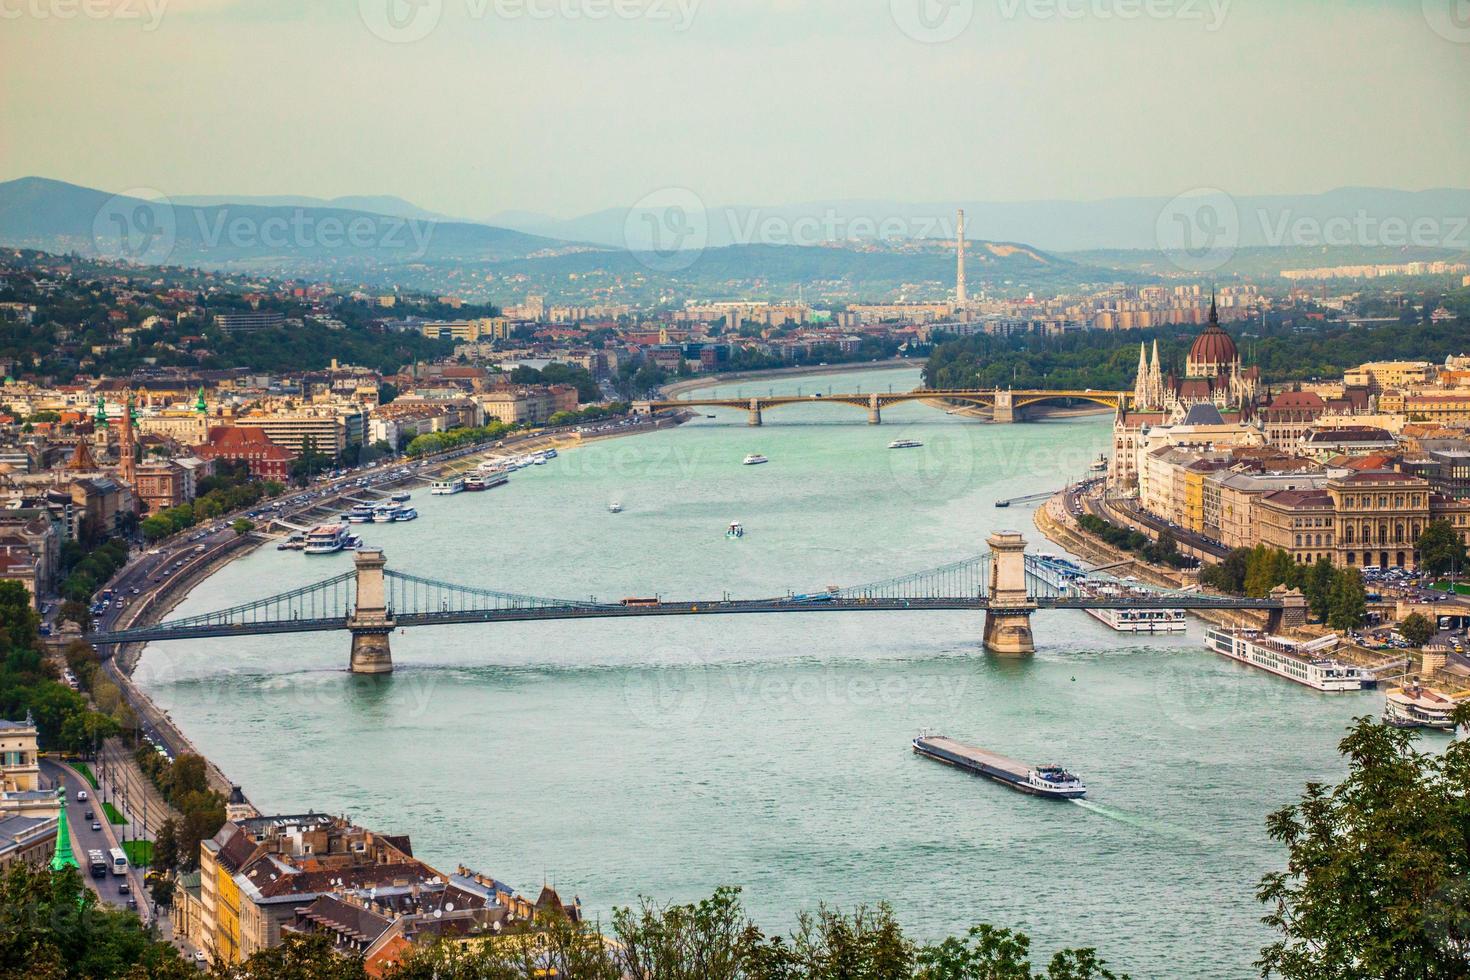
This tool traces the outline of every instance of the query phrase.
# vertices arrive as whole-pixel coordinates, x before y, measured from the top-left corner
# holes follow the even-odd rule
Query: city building
[[[214,426],[209,429],[208,438],[204,444],[194,447],[194,455],[205,461],[223,460],[232,463],[245,463],[253,477],[284,482],[289,480],[291,467],[297,458],[296,454],[275,443],[262,428],[238,426]]]
[[[0,816],[8,815],[43,818],[55,818],[61,810],[55,790],[44,787],[40,772],[37,729],[33,719],[28,716],[24,721],[17,722],[0,719]]]

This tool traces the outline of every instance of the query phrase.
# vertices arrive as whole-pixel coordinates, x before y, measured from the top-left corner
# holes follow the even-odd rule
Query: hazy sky
[[[1470,185],[1470,8],[1453,0],[277,0],[0,0],[0,178],[45,175],[115,191],[148,187],[166,194],[398,194],[431,209],[478,218],[511,208],[564,216],[631,204],[660,187],[689,187],[711,205],[867,198],[930,201],[1168,196],[1206,185],[1240,194],[1319,191],[1350,184],[1417,188]]]

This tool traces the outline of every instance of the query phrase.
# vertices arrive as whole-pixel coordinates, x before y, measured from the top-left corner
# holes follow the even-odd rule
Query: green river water
[[[1039,612],[1036,657],[1006,661],[982,651],[980,617],[955,611],[680,618],[449,627],[400,632],[392,638],[396,674],[368,681],[347,675],[348,635],[334,633],[159,644],[146,651],[136,678],[192,739],[266,811],[330,810],[385,832],[411,834],[416,855],[448,871],[461,862],[532,891],[548,880],[595,915],[640,897],[693,901],[722,884],[740,884],[748,911],[769,930],[789,927],[798,909],[888,901],[914,935],[928,940],[986,921],[1027,930],[1042,961],[1059,945],[1091,945],[1136,977],[1245,977],[1266,940],[1253,889],[1284,857],[1263,831],[1266,813],[1298,797],[1306,780],[1340,777],[1335,746],[1352,716],[1380,710],[1378,694],[1324,696],[1205,652],[1197,622],[1185,636],[1142,638],[1116,634],[1081,612]],[[1031,507],[994,508],[994,499],[1061,487],[1110,444],[1110,419],[1100,416],[1005,426],[979,424],[918,404],[887,409],[880,428],[854,407],[811,405],[768,410],[764,428],[747,429],[743,412],[717,412],[674,430],[592,444],[512,475],[510,485],[482,494],[414,498],[420,521],[359,529],[400,570],[466,584],[560,598],[768,596],[878,580],[974,555],[995,528],[1024,530],[1037,550],[1055,550],[1034,531]],[[912,755],[908,741],[922,725],[1027,761],[1062,761],[1088,782],[1085,804],[1036,800]],[[258,550],[199,586],[177,613],[205,612],[315,581],[349,568],[351,558]],[[902,370],[726,385],[728,393],[912,388],[918,372]],[[920,439],[923,449],[886,450],[894,438]],[[743,540],[725,540],[730,520],[746,525]],[[753,450],[772,458],[766,466],[740,465]]]

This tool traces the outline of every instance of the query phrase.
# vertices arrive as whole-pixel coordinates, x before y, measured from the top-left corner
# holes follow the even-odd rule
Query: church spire
[[[1211,297],[1211,303],[1208,318],[1209,325],[1218,327],[1219,323],[1219,319],[1215,291],[1212,286]]]

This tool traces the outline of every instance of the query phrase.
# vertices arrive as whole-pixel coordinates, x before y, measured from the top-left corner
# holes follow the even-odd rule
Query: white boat
[[[455,477],[433,482],[430,491],[431,495],[451,495],[460,493],[466,488],[463,478]]]
[[[373,523],[392,523],[396,518],[399,508],[395,505],[384,505],[376,508],[373,513]]]
[[[349,536],[347,524],[324,524],[308,531],[303,549],[306,554],[331,554],[342,550],[347,544]]]
[[[615,514],[621,512],[623,508],[622,503],[615,501],[608,503],[608,511]]]
[[[411,498],[411,493],[404,491],[394,492],[390,497],[390,500],[397,503],[403,503],[409,501]]]
[[[733,539],[742,538],[744,534],[743,524],[737,522],[731,522],[728,527],[726,533],[727,539]]]
[[[769,462],[769,460],[766,456],[756,453],[752,453],[745,456],[743,460],[743,465],[757,465]]]
[[[1357,691],[1373,683],[1372,678],[1362,669],[1323,655],[1338,644],[1339,639],[1335,633],[1307,642],[1300,642],[1250,629],[1234,629],[1211,627],[1206,630],[1205,639],[1207,648],[1231,658],[1323,692]]]
[[[1383,719],[1386,724],[1400,728],[1429,728],[1453,733],[1455,726],[1452,716],[1458,702],[1440,691],[1417,684],[1407,684],[1400,688],[1392,688],[1387,691]]]
[[[415,509],[411,507],[403,507],[398,510],[394,517],[394,522],[405,522],[417,519],[419,515]]]
[[[1142,609],[1138,608],[1106,609],[1089,609],[1085,611],[1115,631],[1136,633],[1183,632],[1188,628],[1184,609]]]
[[[1099,474],[1106,473],[1109,467],[1108,459],[1105,454],[1100,454],[1098,459],[1092,463],[1088,470],[1093,474]]]
[[[921,448],[924,444],[918,440],[908,439],[896,439],[888,444],[888,449],[898,449]]]
[[[548,448],[543,450],[541,454],[544,458],[549,460],[557,458],[558,454],[557,450],[554,448]]]

